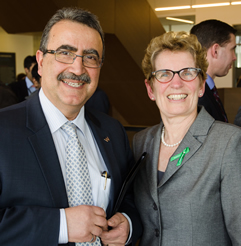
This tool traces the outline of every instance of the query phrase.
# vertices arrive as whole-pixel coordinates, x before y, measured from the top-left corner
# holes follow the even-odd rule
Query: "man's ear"
[[[214,44],[209,48],[212,56],[213,58],[217,59],[220,46],[220,45],[216,43]]]
[[[145,78],[145,83],[147,91],[149,97],[153,102],[155,99],[155,98],[152,87],[151,88],[150,81],[146,79]]]
[[[42,72],[43,62],[43,52],[39,50],[36,52],[36,58],[38,65],[38,72],[40,76],[42,76]]]

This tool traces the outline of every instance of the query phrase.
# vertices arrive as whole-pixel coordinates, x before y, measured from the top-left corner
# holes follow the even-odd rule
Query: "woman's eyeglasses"
[[[193,80],[197,77],[200,72],[201,74],[201,69],[199,68],[184,68],[178,71],[174,71],[167,69],[163,69],[152,72],[150,78],[149,76],[149,81],[153,75],[157,80],[158,81],[162,83],[167,83],[171,81],[175,75],[177,73],[182,80],[185,81],[189,82]]]

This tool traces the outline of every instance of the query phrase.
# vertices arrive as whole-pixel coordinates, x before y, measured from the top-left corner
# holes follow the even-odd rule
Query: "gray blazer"
[[[141,217],[144,229],[140,244],[140,246],[214,246],[241,245],[241,133],[241,129],[233,125],[216,121],[202,108],[197,117],[173,155],[174,156],[182,152],[185,148],[189,147],[190,151],[185,155],[180,166],[177,166],[178,159],[169,162],[165,174],[157,186],[157,169],[162,123],[147,129],[135,135],[133,141],[133,148],[136,160],[143,152],[147,151],[147,157],[134,182],[135,202]]]

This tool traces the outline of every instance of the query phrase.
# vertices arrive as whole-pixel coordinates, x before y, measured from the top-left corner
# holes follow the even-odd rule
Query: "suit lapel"
[[[29,137],[29,141],[36,155],[37,160],[47,184],[52,197],[53,202],[53,206],[58,207],[68,207],[68,203],[66,191],[63,177],[60,165],[55,147],[49,127],[47,123],[40,104],[38,94],[37,92],[31,99],[27,100],[26,105],[26,110],[27,118],[26,127],[33,131],[33,135]]]
[[[155,202],[158,203],[157,186],[157,172],[159,155],[160,143],[161,135],[161,131],[163,124],[161,123],[151,134],[150,139],[147,139],[146,144],[147,142],[147,153],[150,153],[148,157],[147,159],[146,157],[146,163],[145,167],[146,169],[145,171],[147,175],[148,179],[149,189],[152,196]]]
[[[108,205],[106,213],[107,213],[107,218],[110,215],[114,205],[114,201],[116,200],[118,195],[115,191],[116,189],[116,185],[122,183],[120,170],[117,165],[116,167],[114,163],[118,163],[115,157],[112,144],[113,142],[108,132],[103,129],[100,124],[100,123],[93,115],[86,111],[86,119],[93,133],[98,146],[106,166],[108,170],[111,177],[110,201]]]
[[[185,150],[183,149],[189,148],[189,152],[186,154],[185,155],[181,163],[181,165],[177,166],[177,165],[179,158],[173,161],[172,162],[170,157],[165,174],[162,179],[159,185],[160,186],[164,185],[178,170],[184,166],[187,161],[196,153],[201,146],[202,144],[189,133],[191,132],[188,132],[181,143],[172,156],[175,156],[183,152]]]

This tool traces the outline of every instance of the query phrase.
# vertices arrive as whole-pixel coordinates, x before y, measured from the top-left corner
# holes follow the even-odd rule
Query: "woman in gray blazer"
[[[141,216],[144,230],[140,243],[141,246],[216,246],[241,245],[241,129],[232,125],[216,121],[203,108],[198,106],[198,98],[204,94],[207,64],[206,54],[195,36],[182,32],[176,33],[170,32],[158,37],[154,38],[149,45],[142,63],[143,70],[146,78],[145,83],[148,95],[151,100],[155,101],[160,111],[162,122],[158,125],[148,128],[134,136],[133,143],[133,148],[136,160],[143,152],[147,152],[147,157],[135,179],[134,188],[136,205]],[[231,52],[223,47],[217,47],[218,54],[227,55]]]

